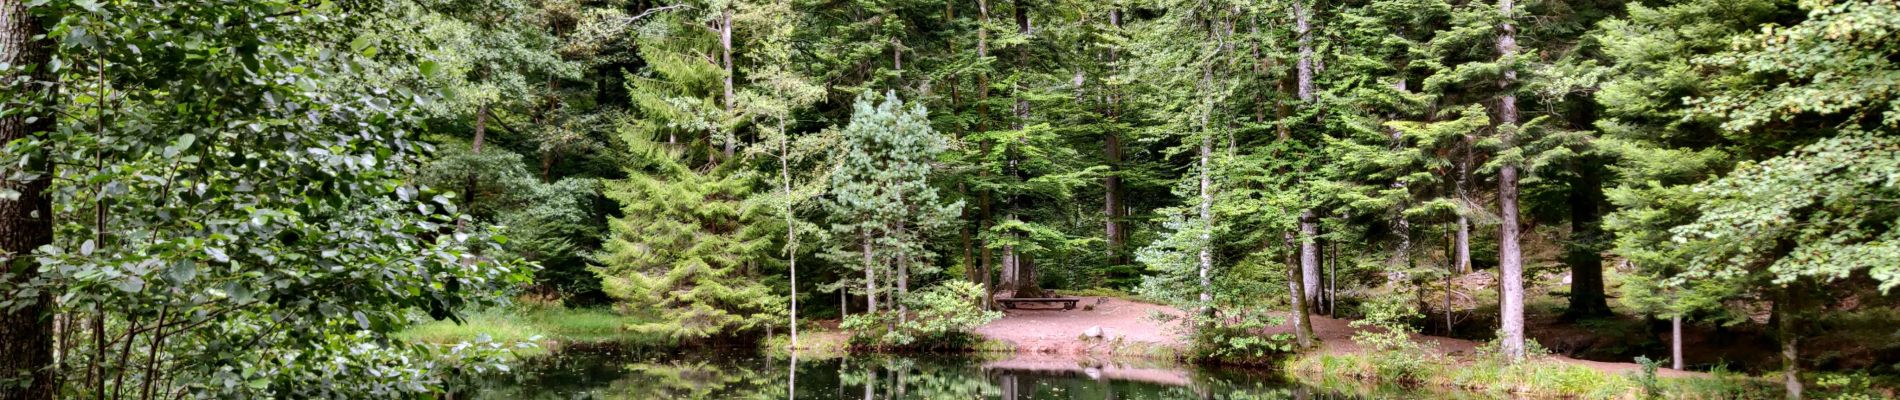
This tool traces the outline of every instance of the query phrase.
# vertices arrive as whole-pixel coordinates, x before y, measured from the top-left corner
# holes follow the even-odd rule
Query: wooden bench
[[[1006,309],[1016,309],[1018,304],[1023,303],[1038,303],[1042,304],[1053,303],[1061,303],[1063,306],[1062,310],[1073,310],[1080,298],[1006,298],[1004,299],[995,299]]]

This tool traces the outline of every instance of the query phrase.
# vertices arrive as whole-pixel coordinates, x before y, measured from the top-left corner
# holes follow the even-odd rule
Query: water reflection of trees
[[[1283,382],[1272,376],[1211,373],[1175,369],[1071,363],[1070,367],[1000,368],[997,364],[958,359],[923,359],[899,357],[870,357],[799,362],[794,375],[789,360],[764,358],[664,357],[659,359],[601,360],[599,365],[588,365],[587,360],[572,360],[540,366],[529,365],[516,377],[473,390],[479,395],[464,398],[519,400],[550,399],[853,399],[990,399],[1013,400],[1046,399],[1306,399],[1321,400],[1341,397],[1319,395],[1300,385]],[[1178,374],[1180,379],[1142,379],[1141,371]]]

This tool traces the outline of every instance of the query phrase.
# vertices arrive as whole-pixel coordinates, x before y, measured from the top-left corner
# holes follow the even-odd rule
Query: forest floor
[[[1005,310],[1005,317],[977,329],[976,333],[988,339],[1009,343],[1020,353],[1070,355],[1153,353],[1160,349],[1179,350],[1184,344],[1181,339],[1181,311],[1172,307],[1108,297],[1084,297],[1076,310],[1046,309],[1027,309]],[[1369,328],[1351,327],[1351,320],[1312,316],[1315,336],[1320,340],[1322,354],[1355,354],[1363,350],[1352,338],[1357,333]],[[1454,358],[1467,358],[1476,355],[1480,343],[1471,340],[1416,334],[1412,338],[1437,354]],[[1640,364],[1581,360],[1559,355],[1550,355],[1551,360],[1619,375],[1641,371]],[[1666,377],[1705,377],[1706,373],[1660,369],[1657,374]],[[1269,327],[1262,334],[1292,333],[1290,321],[1288,325]],[[1100,329],[1100,339],[1087,335],[1091,328]],[[1156,315],[1169,315],[1165,322]]]

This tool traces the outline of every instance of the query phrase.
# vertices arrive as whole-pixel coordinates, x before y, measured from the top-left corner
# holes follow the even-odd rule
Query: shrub
[[[976,284],[965,281],[953,280],[911,294],[901,300],[914,314],[898,322],[896,312],[888,311],[855,315],[846,318],[840,327],[851,333],[851,345],[886,348],[937,349],[967,349],[976,343],[976,336],[972,334],[974,329],[1002,317],[1001,312],[982,310],[976,301],[982,297],[983,289]]]
[[[1212,321],[1204,317],[1191,318],[1201,329],[1195,331],[1192,356],[1197,360],[1236,363],[1246,363],[1262,361],[1269,356],[1292,351],[1292,334],[1277,334],[1270,336],[1261,336],[1257,332],[1268,327],[1282,324],[1285,319],[1262,311],[1240,311],[1229,318],[1218,318]]]
[[[1413,299],[1409,296],[1398,296],[1394,295],[1369,299],[1360,305],[1360,309],[1364,314],[1363,318],[1350,324],[1355,327],[1369,327],[1378,328],[1362,330],[1353,336],[1354,341],[1371,349],[1370,360],[1379,376],[1395,382],[1412,383],[1419,382],[1427,365],[1435,356],[1411,338],[1416,331],[1409,321],[1423,316],[1411,306]]]

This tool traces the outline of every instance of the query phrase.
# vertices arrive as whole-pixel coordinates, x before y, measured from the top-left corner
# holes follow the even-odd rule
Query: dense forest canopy
[[[1039,298],[1108,287],[1188,310],[1198,353],[1212,357],[1310,348],[1311,313],[1354,316],[1400,330],[1452,329],[1453,295],[1463,296],[1505,358],[1526,358],[1526,303],[1560,295],[1564,322],[1621,315],[1773,333],[1791,396],[1803,390],[1804,340],[1853,321],[1892,324],[1900,264],[1900,0],[870,0],[322,0],[8,0],[0,4],[0,312],[0,397],[399,397],[432,392],[505,364],[506,343],[440,345],[394,339],[404,327],[530,298],[576,306],[608,306],[641,320],[624,328],[691,344],[733,343],[795,328],[799,319],[841,319],[863,346],[908,346],[948,339],[995,318],[993,298]],[[1291,337],[1255,338],[1255,327],[1295,325]],[[1890,363],[1900,342],[1861,349]],[[1493,277],[1485,288],[1462,287],[1472,274]]]

